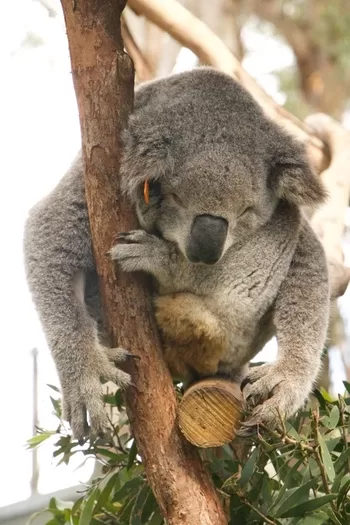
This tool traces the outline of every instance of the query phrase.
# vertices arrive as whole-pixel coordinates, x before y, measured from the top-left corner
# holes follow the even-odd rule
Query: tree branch
[[[334,297],[344,294],[350,278],[350,269],[343,266],[344,259],[341,244],[344,232],[344,216],[349,203],[350,187],[350,133],[343,128],[337,121],[324,114],[313,114],[306,119],[308,124],[328,145],[331,152],[331,163],[327,170],[323,172],[321,176],[329,196],[325,204],[315,212],[311,220],[311,224],[324,246],[331,267],[330,272],[332,293]]]
[[[222,41],[202,22],[194,16],[175,0],[169,0],[165,3],[161,0],[129,0],[128,4],[136,13],[144,16],[167,32],[184,46],[192,50],[200,59],[202,63],[212,66],[230,75],[244,85],[247,90],[251,93],[270,118],[277,122],[306,144],[313,164],[319,172],[324,170],[329,164],[328,150],[320,139],[314,135],[310,129],[298,119],[273,101],[248,73],[244,71],[239,62]]]
[[[153,77],[152,69],[146,58],[140,49],[133,37],[132,33],[131,33],[124,15],[123,15],[121,19],[121,26],[123,41],[124,41],[127,52],[133,60],[134,65],[139,82],[144,82],[152,79]]]
[[[192,525],[196,523],[203,525],[223,525],[227,523],[216,492],[200,460],[197,452],[181,435],[176,422],[176,398],[169,373],[161,355],[157,334],[146,288],[133,276],[117,272],[108,257],[103,255],[110,249],[115,232],[131,230],[136,226],[136,220],[130,206],[121,195],[118,175],[121,155],[120,133],[127,123],[133,100],[133,69],[128,56],[124,54],[120,25],[120,15],[124,6],[122,0],[115,1],[87,0],[73,4],[71,0],[61,0],[64,13],[69,43],[74,83],[78,103],[82,136],[86,194],[92,239],[106,322],[113,343],[125,347],[142,358],[134,367],[133,378],[137,391],[130,389],[127,395],[129,417],[138,450],[143,460],[146,474],[164,516],[170,525]]]

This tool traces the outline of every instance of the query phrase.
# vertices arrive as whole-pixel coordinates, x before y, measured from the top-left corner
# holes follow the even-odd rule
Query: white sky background
[[[24,277],[22,249],[23,224],[29,208],[55,185],[67,169],[80,146],[80,133],[77,109],[70,71],[70,63],[63,19],[50,17],[36,0],[11,0],[2,3],[0,25],[0,60],[1,68],[0,97],[0,140],[1,148],[0,235],[1,243],[0,271],[2,278],[2,305],[1,318],[2,348],[0,374],[0,442],[2,479],[6,481],[0,490],[0,507],[26,498],[30,495],[31,453],[25,450],[25,440],[32,436],[32,363],[30,351],[34,346],[39,349],[40,425],[49,428],[55,428],[56,420],[50,416],[49,389],[44,386],[48,383],[58,384],[50,357],[29,295]],[[276,41],[247,28],[243,31],[249,53],[244,65],[280,104],[284,101],[283,94],[278,93],[278,82],[271,72],[274,67],[292,65],[293,57],[289,49]],[[55,469],[49,446],[39,452],[41,473],[38,491],[46,493],[83,481],[90,475],[92,464],[79,471],[63,466]],[[42,39],[42,45],[34,47],[20,47],[28,33]],[[271,359],[275,352],[273,348],[258,359]],[[184,60],[189,60],[189,53],[183,53]],[[77,457],[76,468],[83,459]]]

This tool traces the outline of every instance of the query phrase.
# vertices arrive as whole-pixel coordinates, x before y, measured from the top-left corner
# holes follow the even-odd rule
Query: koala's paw
[[[258,425],[263,425],[269,428],[273,428],[280,423],[281,419],[287,418],[294,414],[304,403],[312,387],[312,382],[305,378],[295,376],[295,372],[290,371],[287,366],[283,366],[283,363],[274,363],[255,367],[251,370],[243,381],[241,386],[244,400],[249,416],[238,433],[242,437],[250,436],[255,433]]]
[[[63,418],[69,422],[74,437],[81,442],[88,436],[92,438],[106,436],[110,431],[110,424],[104,407],[103,398],[102,382],[112,381],[121,388],[127,388],[131,383],[131,376],[125,372],[117,368],[114,364],[124,362],[134,356],[121,348],[111,349],[99,346],[93,354],[86,357],[82,373],[73,380],[67,381],[62,381],[63,401]],[[89,416],[89,425],[87,416]]]
[[[144,271],[153,274],[155,266],[168,254],[168,248],[166,242],[154,235],[149,234],[143,230],[134,230],[126,233],[119,233],[116,237],[117,243],[112,248],[109,253],[112,259],[118,263],[123,271],[129,272],[138,271]]]

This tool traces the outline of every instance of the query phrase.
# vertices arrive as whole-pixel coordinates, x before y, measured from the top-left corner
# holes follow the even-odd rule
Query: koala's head
[[[122,165],[123,187],[135,204],[141,227],[150,232],[157,232],[166,239],[175,243],[186,258],[193,263],[215,264],[232,245],[253,233],[270,219],[278,202],[282,199],[296,206],[313,206],[325,200],[325,191],[309,164],[303,147],[265,116],[253,98],[231,78],[210,68],[201,68],[145,84],[136,92],[135,109],[124,137],[124,155]]]

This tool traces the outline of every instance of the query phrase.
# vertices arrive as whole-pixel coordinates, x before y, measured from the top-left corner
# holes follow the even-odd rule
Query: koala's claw
[[[129,353],[127,356],[128,359],[139,360],[141,360],[141,357],[138,355],[133,354]]]
[[[110,432],[110,423],[104,405],[101,381],[112,381],[121,388],[125,388],[131,386],[131,376],[127,373],[117,368],[114,363],[119,363],[128,360],[130,356],[135,357],[123,348],[105,348],[100,345],[91,350],[91,353],[85,364],[83,371],[78,377],[62,384],[63,398],[63,419],[68,421],[71,427],[73,435],[79,442],[84,441],[88,436],[92,439],[105,436]],[[88,415],[90,424],[88,424]]]
[[[107,348],[106,347],[105,352],[107,355],[109,360],[113,362],[124,362],[131,358],[134,359],[140,359],[140,356],[136,355],[133,354],[122,348],[118,347],[119,348],[111,348],[113,349]]]
[[[252,369],[242,383],[241,387],[246,407],[250,412],[249,418],[243,423],[242,428],[239,432],[240,436],[252,435],[250,429],[256,429],[259,424],[271,427],[276,426],[282,417],[288,417],[295,413],[303,404],[307,397],[310,385],[305,382],[305,378],[296,378],[284,363],[272,363],[274,364],[262,365]]]
[[[242,393],[246,385],[251,383],[250,377],[248,376],[246,376],[241,383],[240,388]]]
[[[127,272],[142,271],[153,274],[155,270],[162,266],[162,261],[168,262],[169,248],[166,242],[162,239],[143,230],[133,230],[129,232],[120,232],[117,236],[117,241],[124,241],[122,242],[117,242],[111,249],[109,253],[110,257],[117,262],[122,270]]]
[[[142,243],[153,242],[153,239],[159,239],[153,235],[149,234],[143,230],[132,230],[128,232],[120,232],[115,236],[116,240],[126,241],[127,242],[131,244],[136,243]]]
[[[257,433],[258,428],[258,424],[254,422],[248,422],[246,423],[242,423],[242,427],[237,431],[236,430],[236,434],[238,437],[249,438],[255,436]]]

